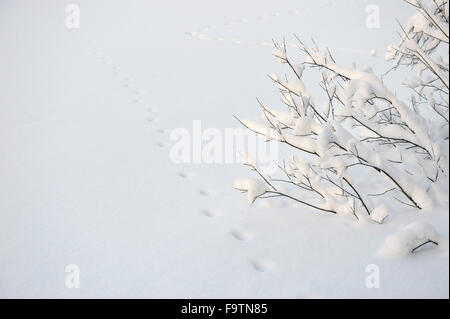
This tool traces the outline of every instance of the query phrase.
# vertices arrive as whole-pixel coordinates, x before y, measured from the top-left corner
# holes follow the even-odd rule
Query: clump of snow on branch
[[[262,195],[267,191],[267,188],[264,183],[259,180],[255,179],[240,179],[235,182],[235,183],[234,187],[239,190],[248,194],[248,199],[250,203],[253,203],[256,199],[257,198]]]
[[[439,245],[440,236],[433,226],[425,223],[414,222],[409,224],[399,231],[387,237],[378,254],[383,257],[401,257],[416,253],[423,247],[427,245],[434,246]]]
[[[389,212],[387,206],[383,204],[377,207],[372,211],[371,218],[373,220],[380,224],[382,224],[387,217],[389,216]]]
[[[385,223],[393,202],[415,210],[430,210],[436,205],[448,205],[449,141],[449,69],[448,54],[449,36],[448,31],[449,23],[448,2],[443,0],[427,1],[410,0],[410,4],[417,9],[405,26],[400,26],[400,43],[389,46],[386,55],[390,68],[386,74],[376,75],[370,67],[358,69],[355,65],[348,67],[339,64],[328,49],[319,47],[314,41],[310,47],[298,38],[303,58],[299,63],[290,57],[286,44],[275,43],[274,57],[289,70],[291,76],[268,75],[281,93],[281,106],[270,106],[258,100],[265,122],[239,119],[241,123],[250,130],[271,140],[287,145],[295,155],[279,164],[279,176],[264,176],[256,166],[247,164],[258,176],[259,183],[240,181],[235,187],[248,192],[250,202],[269,196],[287,198],[318,210],[336,214],[352,214],[358,219],[364,216],[378,224]],[[399,86],[408,93],[406,98],[398,96],[396,87],[385,83],[386,76],[394,72],[401,72],[407,76]],[[323,95],[312,94],[313,82],[304,80],[306,72],[316,72]],[[361,181],[361,176],[367,176],[381,181],[383,188],[376,192]]]

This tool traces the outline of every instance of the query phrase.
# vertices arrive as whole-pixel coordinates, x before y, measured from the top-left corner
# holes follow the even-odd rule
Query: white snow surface
[[[203,127],[239,127],[233,113],[252,118],[258,110],[255,95],[271,103],[280,98],[266,74],[282,69],[273,61],[271,40],[285,38],[294,45],[293,33],[329,47],[336,59],[345,64],[370,64],[377,74],[386,70],[382,55],[388,43],[396,43],[396,19],[406,22],[413,10],[401,1],[295,1],[289,0],[209,1],[80,0],[81,29],[69,30],[64,25],[66,2],[54,0],[27,1],[5,0],[0,2],[0,88],[0,179],[0,297],[7,298],[306,298],[449,298],[448,212],[445,207],[419,211],[400,205],[388,214],[382,206],[373,217],[384,224],[362,218],[358,221],[351,215],[335,216],[287,201],[259,200],[252,205],[233,187],[235,179],[248,175],[248,169],[239,164],[174,164],[169,160],[170,130],[181,126],[191,129],[193,120],[201,120]],[[378,4],[382,11],[382,26],[378,29],[365,28],[366,6],[370,3]],[[65,288],[65,266],[76,263],[80,270],[80,289]],[[372,263],[380,267],[380,289],[366,288],[366,267]],[[426,246],[412,254],[404,253],[420,240],[430,236],[439,241],[439,247]],[[249,198],[262,191],[261,184],[246,184],[253,192]],[[298,123],[298,134],[309,131],[308,122]],[[366,180],[375,193],[382,193],[376,181]],[[299,163],[305,170],[309,170],[307,163]],[[441,200],[448,206],[448,195]]]

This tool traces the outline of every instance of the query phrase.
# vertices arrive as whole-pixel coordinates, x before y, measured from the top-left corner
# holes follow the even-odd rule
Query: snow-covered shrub
[[[439,235],[432,225],[418,222],[414,222],[407,225],[399,231],[387,237],[378,254],[383,257],[397,257],[406,256],[414,253],[427,244],[438,245],[440,237]]]
[[[416,8],[416,12],[401,30],[399,44],[389,46],[386,57],[391,67],[386,75],[378,76],[369,68],[346,67],[339,64],[328,49],[322,49],[315,43],[310,47],[297,38],[303,57],[302,62],[296,64],[288,55],[286,44],[275,43],[276,50],[273,54],[277,60],[289,69],[292,77],[283,79],[276,75],[269,75],[279,89],[284,109],[271,107],[259,101],[263,115],[263,121],[239,120],[244,126],[268,140],[274,140],[286,145],[296,154],[279,165],[281,177],[268,176],[261,173],[256,163],[246,162],[259,176],[259,182],[254,180],[239,180],[234,187],[249,194],[249,200],[253,203],[257,198],[284,197],[319,210],[335,214],[350,213],[359,218],[362,214],[369,215],[376,223],[384,223],[391,203],[397,202],[419,209],[430,209],[436,203],[448,205],[449,113],[449,64],[448,60],[449,40],[449,9],[447,0],[421,1],[410,0],[410,4]],[[405,98],[398,96],[396,87],[386,85],[385,77],[396,72],[408,75],[401,87],[409,92]],[[308,87],[313,85],[305,79],[305,73],[318,70],[322,96],[313,97]],[[384,188],[374,195],[370,184],[371,178]]]

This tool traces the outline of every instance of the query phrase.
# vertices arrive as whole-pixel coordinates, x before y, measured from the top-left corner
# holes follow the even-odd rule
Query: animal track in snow
[[[262,46],[273,47],[273,43],[269,42],[253,41],[246,41],[235,38],[226,38],[221,36],[215,37],[205,35],[212,30],[218,28],[218,26],[214,24],[201,28],[196,31],[185,32],[185,34],[195,39],[205,41],[210,41],[223,42],[241,45]],[[296,16],[314,9],[309,8],[299,8],[284,13],[278,12],[269,13],[269,14],[256,17],[254,20],[264,21],[285,16],[292,15]],[[222,26],[227,28],[242,24],[249,23],[250,19],[244,18],[233,20],[222,24]],[[334,48],[333,50],[344,52],[364,54],[370,54],[364,50],[349,48],[344,48]],[[323,4],[318,8],[321,10],[328,9],[333,7],[339,3],[335,0],[328,3]],[[301,46],[297,44],[287,44],[285,46],[293,48],[300,48]],[[353,0],[353,2],[361,2],[361,0]]]
[[[215,194],[216,193],[215,190],[214,190],[210,188],[203,188],[199,190],[200,195],[205,196],[211,196]]]
[[[218,217],[223,215],[223,211],[221,209],[217,209],[207,208],[202,210],[202,214],[208,217]]]
[[[103,62],[111,67],[115,77],[120,76],[121,84],[124,88],[130,90],[133,95],[132,102],[139,104],[143,104],[144,100],[143,96],[146,92],[136,87],[134,78],[124,75],[121,68],[118,66],[113,65],[111,57],[103,54],[96,44],[95,40],[90,40],[90,43],[96,57],[103,59]],[[216,217],[224,215],[222,209],[210,208],[202,209],[202,215],[209,217]],[[252,236],[250,232],[240,231],[236,231],[232,234],[239,240],[248,240]],[[188,171],[178,171],[178,176],[185,179],[190,179],[196,175],[194,172]],[[203,196],[210,196],[216,193],[213,189],[205,187],[199,190],[199,194]],[[159,112],[159,107],[148,106],[143,109],[150,113],[154,113]],[[172,130],[166,129],[158,129],[156,132],[162,135],[169,135]],[[146,118],[147,121],[151,123],[158,122],[160,118],[151,116]],[[167,142],[161,141],[155,144],[162,149],[163,148],[171,144]],[[216,27],[212,25],[210,25],[208,30]]]
[[[253,231],[244,229],[236,229],[231,232],[232,236],[238,240],[243,241],[247,241],[251,240],[255,237],[255,233]]]
[[[144,99],[145,91],[140,89],[136,87],[135,80],[133,77],[124,75],[120,66],[114,65],[111,57],[102,53],[101,49],[97,45],[95,40],[88,40],[95,56],[101,58],[105,64],[109,65],[113,71],[115,76],[121,76],[121,80],[123,87],[129,89],[133,94],[132,102],[138,104],[144,103]],[[160,118],[154,117],[150,117],[146,119],[149,122],[158,122]],[[144,110],[151,112],[154,112],[158,110],[157,108],[153,107],[149,107]],[[161,147],[165,147],[166,145],[162,143],[156,144]]]
[[[187,179],[193,178],[195,175],[195,173],[188,171],[181,171],[179,173],[178,171],[178,175],[182,178]]]
[[[260,259],[255,259],[251,261],[251,263],[255,270],[262,272],[267,272],[273,269],[275,264],[274,263],[274,262],[268,259],[264,258],[258,258]]]

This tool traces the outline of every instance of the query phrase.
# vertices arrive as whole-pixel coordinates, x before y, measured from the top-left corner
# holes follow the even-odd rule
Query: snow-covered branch
[[[393,71],[399,70],[402,65],[409,65],[418,75],[405,79],[406,88],[410,93],[411,98],[406,100],[394,93],[391,86],[387,86],[384,78],[373,73],[370,68],[347,67],[339,64],[327,49],[321,49],[315,42],[310,48],[298,38],[304,59],[296,64],[288,54],[286,44],[275,43],[275,50],[273,54],[278,61],[287,67],[293,75],[292,79],[280,77],[274,74],[268,75],[279,89],[285,110],[269,106],[258,100],[265,121],[238,119],[242,125],[269,141],[273,140],[287,145],[295,152],[291,160],[279,166],[282,179],[263,176],[254,164],[250,167],[259,174],[265,188],[239,184],[236,188],[248,192],[250,201],[271,196],[288,198],[317,209],[334,213],[353,213],[356,217],[366,214],[380,224],[386,219],[388,208],[375,201],[379,196],[391,196],[401,203],[419,209],[427,209],[433,206],[442,193],[448,191],[448,148],[449,142],[448,59],[443,57],[442,52],[448,53],[448,1],[436,0],[426,4],[412,0],[408,2],[417,8],[417,12],[402,30],[400,45],[388,47],[387,60],[394,60]],[[386,191],[376,197],[370,196],[371,190],[358,177],[362,173],[384,180]],[[304,80],[304,73],[310,70],[320,72],[319,84],[325,94],[313,97],[312,91]],[[280,184],[290,187],[281,191]]]

